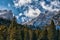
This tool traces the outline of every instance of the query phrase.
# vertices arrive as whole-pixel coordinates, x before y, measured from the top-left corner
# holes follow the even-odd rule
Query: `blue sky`
[[[13,14],[16,16],[18,24],[19,23],[31,21],[31,19],[33,19],[39,16],[41,14],[39,13],[44,13],[46,10],[51,11],[59,11],[60,9],[60,0],[55,0],[57,1],[53,0],[0,0],[0,9],[3,9],[12,10]]]

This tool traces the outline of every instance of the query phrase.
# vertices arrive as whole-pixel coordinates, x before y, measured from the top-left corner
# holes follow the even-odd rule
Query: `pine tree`
[[[59,35],[58,38],[58,40],[60,40],[60,28],[58,34]]]
[[[8,35],[7,40],[15,40],[14,36],[15,38],[16,26],[16,18],[14,16],[13,20],[12,20],[10,25],[8,29]]]
[[[37,36],[36,35],[35,30],[33,30],[32,40],[37,40]]]
[[[53,20],[51,20],[51,24],[48,28],[48,39],[51,40],[57,40],[55,39],[56,37],[56,28]]]
[[[56,40],[60,39],[59,38],[59,27],[56,31]]]
[[[5,32],[4,28],[5,30],[5,26],[1,25],[0,26],[0,40],[4,40],[4,36],[3,32]],[[6,39],[5,38],[5,40],[6,40]]]
[[[24,29],[24,40],[28,40],[27,35],[28,37],[27,32],[28,34],[28,30],[25,26]]]
[[[40,34],[38,29],[36,30],[35,31],[35,32],[37,40],[38,40]]]
[[[15,37],[15,40],[22,40],[22,38],[21,35],[22,37],[21,32],[21,27],[20,29],[21,25],[17,25]]]
[[[29,40],[32,40],[32,34],[33,32],[30,28],[29,30]]]
[[[38,30],[38,39],[36,40],[40,40],[41,38],[41,30]]]
[[[41,37],[40,40],[48,40],[47,34],[48,32],[47,31],[47,27],[44,27],[44,28],[41,33]]]

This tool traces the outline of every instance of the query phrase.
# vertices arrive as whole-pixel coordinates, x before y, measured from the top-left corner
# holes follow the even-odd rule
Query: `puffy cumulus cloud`
[[[15,0],[14,3],[14,4],[17,8],[18,5],[19,7],[28,3],[31,3],[31,0]]]
[[[8,2],[8,7],[10,7],[11,6]]]
[[[25,22],[26,17],[22,17],[21,20],[22,18],[22,22]]]
[[[19,17],[19,16],[15,16],[17,20]]]
[[[59,6],[60,2],[58,1],[51,1],[51,5]]]
[[[49,6],[49,4],[45,4],[47,3],[45,1],[41,1],[40,4],[43,8],[49,11],[59,11],[60,9],[60,2],[55,0],[56,1],[51,1]]]
[[[20,13],[19,12],[19,16],[22,16],[24,14]]]
[[[29,6],[29,10],[26,10],[24,13],[24,15],[31,18],[35,18],[35,17],[39,16],[39,15],[41,12],[38,8],[34,9],[30,7]]]
[[[19,15],[16,15],[16,19],[20,19],[18,18],[24,14],[20,13],[19,13]]]

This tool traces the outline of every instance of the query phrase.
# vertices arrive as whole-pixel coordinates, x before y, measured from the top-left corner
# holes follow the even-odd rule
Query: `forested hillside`
[[[28,27],[26,26],[28,25],[23,25],[19,24],[15,21],[16,19],[14,17],[12,21],[10,21],[3,19],[0,20],[1,21],[0,24],[0,40],[60,40],[60,30],[58,28],[56,31],[56,26],[54,24],[53,20],[51,20],[51,24],[48,26],[44,26],[44,28],[42,29],[38,28],[34,30]]]

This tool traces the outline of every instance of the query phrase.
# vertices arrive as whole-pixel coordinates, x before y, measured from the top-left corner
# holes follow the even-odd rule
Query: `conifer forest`
[[[6,20],[5,19],[0,19],[0,22],[2,20],[2,22],[4,23],[0,24],[0,40],[60,40],[60,29],[58,28],[57,30],[53,20],[51,20],[51,24],[49,26],[45,26],[41,29],[42,28],[37,28],[33,30],[32,28],[27,27],[27,25],[23,25],[19,24],[15,21],[15,19],[14,17],[12,21]]]

